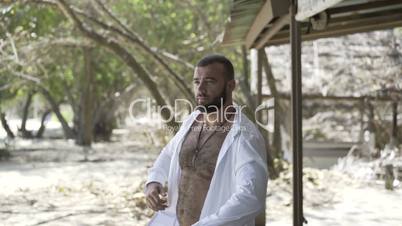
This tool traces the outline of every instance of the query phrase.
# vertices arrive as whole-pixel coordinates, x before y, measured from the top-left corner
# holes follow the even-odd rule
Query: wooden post
[[[359,104],[359,109],[360,123],[359,140],[360,143],[364,143],[364,114],[365,108],[364,99],[362,99]]]
[[[257,66],[258,66],[257,71],[257,90],[256,101],[256,105],[257,107],[261,105],[262,103],[262,56],[261,58],[262,52],[263,50],[260,49],[259,51],[258,49]],[[263,112],[259,111],[256,118],[257,121],[262,122],[262,113]]]
[[[395,178],[394,177],[393,170],[393,166],[392,164],[388,164],[386,165],[385,166],[385,188],[388,190],[393,190],[393,182]]]
[[[251,71],[250,86],[250,90],[254,98],[255,107],[257,108],[262,102],[262,69],[261,54],[261,50],[251,49],[250,53],[251,57]],[[261,114],[257,114],[255,118],[257,121],[261,121]]]
[[[275,98],[274,101],[274,126],[273,145],[272,145],[274,148],[273,153],[273,157],[275,158],[282,159],[283,155],[282,148],[282,144],[281,125],[281,120],[283,116],[280,115],[283,113],[280,109],[280,103],[278,98]]]
[[[302,226],[304,221],[303,212],[303,185],[302,180],[303,172],[302,157],[303,159],[302,146],[303,145],[302,138],[302,104],[301,75],[302,74],[301,67],[301,41],[300,22],[296,21],[295,17],[297,10],[297,0],[291,0],[290,11],[291,19],[290,23],[291,59],[292,70],[291,85],[292,88],[291,93],[292,121],[292,138],[293,160],[293,226]]]
[[[261,54],[262,59],[262,63],[266,76],[266,80],[269,87],[271,93],[271,97],[269,98],[275,98],[273,99],[274,105],[274,131],[272,145],[272,157],[275,158],[282,158],[281,137],[280,126],[281,120],[281,112],[284,112],[281,103],[279,99],[279,93],[276,86],[275,81],[269,61],[268,57],[264,49]]]
[[[393,117],[392,125],[391,138],[390,142],[393,147],[394,145],[394,147],[398,145],[397,138],[398,127],[397,125],[398,107],[398,103],[399,102],[395,101],[393,102],[392,103],[392,111]]]
[[[262,50],[258,50],[257,57],[257,66],[256,81],[257,85],[256,102],[256,107],[260,106],[262,103],[262,65],[261,56],[263,49]],[[255,226],[265,226],[266,220],[265,211],[264,211],[256,217],[255,222]],[[256,121],[257,121],[261,122],[262,118],[262,113],[263,112],[259,111],[256,116]],[[262,132],[266,142],[267,143],[268,138],[266,133],[264,129],[259,130]],[[265,206],[265,201],[264,204],[264,209],[266,209]]]

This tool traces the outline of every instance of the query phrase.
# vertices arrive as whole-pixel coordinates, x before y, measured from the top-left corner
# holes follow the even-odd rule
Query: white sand
[[[12,160],[0,162],[0,226],[67,225],[133,225],[144,226],[152,213],[144,207],[141,183],[145,180],[147,170],[160,149],[152,147],[143,136],[131,142],[107,143],[95,144],[93,149],[89,154],[89,162],[80,162],[84,157],[82,149],[69,142],[61,140],[22,141],[15,143]],[[305,180],[305,216],[311,226],[402,226],[402,189],[398,188],[394,191],[386,191],[382,182],[356,180],[339,171],[306,169],[305,171],[311,178]],[[267,225],[277,226],[282,225],[292,225],[292,215],[290,174],[285,174],[277,181],[270,181],[267,202]]]

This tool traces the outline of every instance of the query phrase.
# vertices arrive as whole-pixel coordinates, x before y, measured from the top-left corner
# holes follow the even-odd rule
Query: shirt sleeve
[[[242,163],[236,170],[235,174],[236,188],[234,193],[217,212],[202,219],[192,226],[225,226],[244,225],[254,220],[257,215],[265,209],[266,192],[268,176],[265,163],[260,152],[265,152],[265,149],[260,150],[266,146],[263,144],[259,138],[255,139],[247,139],[244,144],[240,148],[242,149],[239,154]],[[254,158],[250,157],[248,161],[244,162],[244,157],[242,156],[252,154]]]
[[[176,134],[165,147],[164,147],[156,160],[153,165],[148,171],[148,177],[145,186],[151,182],[158,182],[162,184],[163,186],[167,181],[168,179],[171,162],[172,157],[175,150],[174,149],[178,140],[180,139],[182,135],[181,131],[183,128],[183,126],[181,126],[179,131]],[[192,122],[191,119],[192,119],[191,115],[189,115],[183,120],[183,124],[181,125],[187,125]]]
[[[167,182],[168,178],[169,169],[170,169],[171,160],[173,152],[174,144],[176,137],[176,135],[162,150],[158,157],[151,168],[148,171],[148,176],[147,180],[146,185],[150,183],[151,182],[158,182],[163,185]]]

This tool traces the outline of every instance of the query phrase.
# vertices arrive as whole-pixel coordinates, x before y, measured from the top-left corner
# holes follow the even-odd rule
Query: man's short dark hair
[[[224,66],[224,70],[225,78],[228,80],[226,81],[233,80],[234,78],[234,69],[233,65],[230,60],[225,57],[225,56],[217,54],[212,54],[204,57],[197,63],[197,67],[202,67],[215,63],[219,63],[223,65]]]

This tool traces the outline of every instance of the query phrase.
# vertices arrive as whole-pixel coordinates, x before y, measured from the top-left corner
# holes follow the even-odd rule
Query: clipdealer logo
[[[146,97],[148,98],[140,98],[135,100],[130,103],[128,111],[130,119],[134,121],[140,116],[135,114],[140,112],[143,114],[141,116],[152,120],[160,122],[164,124],[173,120],[174,122],[178,123],[182,123],[185,117],[192,112],[196,110],[200,110],[202,112],[207,112],[212,108],[213,112],[218,112],[217,109],[224,108],[224,111],[219,111],[220,115],[221,114],[219,118],[226,118],[224,119],[232,123],[235,117],[228,117],[236,113],[229,112],[230,106],[224,106],[222,100],[219,107],[215,105],[209,106],[198,105],[194,106],[193,103],[186,99],[175,99],[173,106],[167,105],[160,106],[156,104],[152,98]],[[254,112],[255,123],[262,128],[266,130],[270,131],[272,130],[267,122],[263,122],[259,120],[258,114],[271,108],[266,104],[264,103],[258,106],[257,106]],[[238,110],[241,111],[248,107],[247,105],[236,105]],[[167,118],[161,117],[163,111],[168,116]]]

